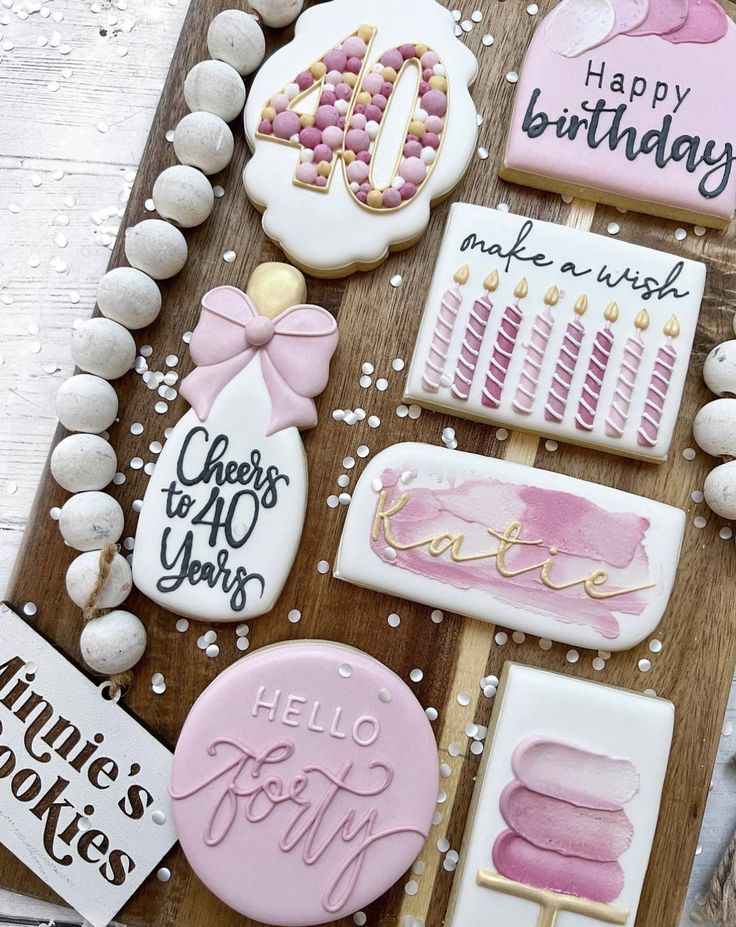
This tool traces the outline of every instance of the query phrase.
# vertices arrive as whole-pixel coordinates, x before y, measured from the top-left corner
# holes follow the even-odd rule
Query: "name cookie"
[[[677,420],[705,284],[705,265],[669,254],[483,207],[459,204],[452,207],[418,335],[406,387],[406,399],[435,409],[633,457],[660,462],[666,460]]]
[[[673,732],[674,708],[670,702],[511,663],[505,666],[494,712],[494,732],[476,783],[473,820],[469,822],[447,919],[448,927],[485,927],[489,922],[511,927],[527,927],[532,923],[553,927],[559,918],[575,915],[581,924],[634,925],[655,832]]]
[[[312,640],[272,645],[244,658],[222,673],[199,697],[185,723],[176,749],[170,790],[180,843],[195,873],[224,903],[257,922],[295,927],[332,922],[365,907],[394,884],[413,863],[427,838],[437,799],[439,778],[436,742],[423,709],[405,683],[376,659],[350,647]]]
[[[263,214],[264,232],[279,244],[292,261],[316,276],[335,277],[377,266],[392,250],[413,244],[426,229],[432,204],[450,193],[463,176],[477,140],[477,113],[468,89],[477,74],[476,58],[454,35],[454,21],[448,10],[433,0],[415,0],[410,4],[398,4],[391,0],[372,0],[358,8],[353,0],[336,0],[308,9],[297,21],[294,39],[265,62],[255,78],[245,110],[246,135],[253,154],[243,173],[246,192]]]
[[[663,615],[671,593],[684,531],[684,512],[654,501],[559,474],[433,446],[409,443],[396,445],[375,456],[362,475],[352,496],[334,571],[336,577],[352,583],[572,645],[618,651],[635,646],[654,630]]]
[[[538,27],[522,67],[501,176],[510,181],[647,213],[717,228],[727,227],[736,211],[736,101],[728,89],[736,78],[736,25],[714,0],[563,0]]]

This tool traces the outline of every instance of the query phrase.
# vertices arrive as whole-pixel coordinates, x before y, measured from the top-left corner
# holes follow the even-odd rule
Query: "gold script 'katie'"
[[[579,579],[561,583],[554,582],[551,576],[558,550],[554,547],[548,548],[549,558],[521,569],[511,569],[506,562],[507,554],[518,546],[539,547],[546,546],[544,540],[528,540],[520,538],[523,528],[521,522],[511,522],[500,532],[488,527],[487,532],[499,541],[497,549],[473,554],[462,554],[465,538],[463,533],[442,532],[404,545],[395,538],[390,520],[405,508],[411,496],[407,493],[401,496],[393,506],[386,508],[387,493],[384,489],[380,494],[371,534],[372,541],[378,541],[382,529],[386,545],[398,551],[407,551],[426,547],[431,556],[440,557],[448,553],[453,562],[460,563],[495,559],[497,572],[504,578],[510,578],[538,571],[541,581],[548,588],[556,592],[582,585],[588,597],[601,600],[638,592],[654,587],[655,583],[607,591],[600,590],[609,579],[607,570],[597,569]]]

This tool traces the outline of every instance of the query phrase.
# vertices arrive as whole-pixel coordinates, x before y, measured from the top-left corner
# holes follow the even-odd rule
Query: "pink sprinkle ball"
[[[344,117],[340,115],[337,122],[337,126],[340,130],[344,130],[346,126],[346,121]]]
[[[315,124],[316,128],[323,130],[329,126],[334,126],[338,124],[339,114],[333,105],[320,105],[315,112]]]
[[[371,160],[371,153],[367,150],[361,150],[357,155],[357,159],[366,164],[370,164]]]
[[[399,188],[399,192],[402,200],[406,201],[413,198],[416,194],[417,188],[414,183],[407,181]]]
[[[357,57],[350,57],[347,62],[345,69],[350,73],[355,74],[359,74],[363,66],[362,59]]]
[[[267,120],[262,120],[258,126],[258,133],[265,135],[269,135],[273,134],[273,126],[271,122]]]
[[[334,151],[342,145],[343,137],[342,131],[336,126],[328,126],[322,133],[322,141]]]
[[[369,175],[369,169],[367,165],[357,159],[349,164],[346,169],[346,174],[349,182],[359,184],[365,182]]]
[[[336,102],[337,98],[336,94],[332,91],[325,90],[322,94],[320,98],[320,104],[324,106],[333,106]]]
[[[301,128],[301,123],[298,115],[292,111],[285,111],[277,114],[273,122],[273,133],[278,138],[285,139],[289,139],[300,132]]]
[[[286,94],[280,93],[282,94],[276,94],[270,101],[272,108],[278,113],[282,112],[287,109],[290,100]]]
[[[425,80],[421,80],[419,87],[419,93],[420,97],[424,97],[431,89],[429,83]]]
[[[399,51],[405,60],[411,59],[416,57],[416,46],[412,44],[405,44],[399,47]]]
[[[391,95],[394,89],[394,85],[387,81],[383,83],[380,91],[382,95],[388,99]]]
[[[426,178],[426,167],[422,160],[418,157],[409,157],[402,162],[399,171],[400,175],[408,182],[415,184],[419,184]]]
[[[429,115],[442,116],[445,114],[447,107],[447,97],[442,91],[436,90],[430,90],[422,96],[421,102],[421,106]]]
[[[404,59],[399,49],[390,49],[384,53],[380,60],[385,67],[391,67],[397,71],[401,69]]]
[[[315,185],[320,188],[325,188],[327,185],[327,178],[318,175],[315,181]]]
[[[344,41],[342,48],[348,58],[364,58],[367,48],[365,41],[358,36],[352,36]]]
[[[382,94],[375,94],[372,99],[372,105],[378,107],[381,111],[385,110],[388,101],[386,97]]]
[[[322,134],[319,129],[312,127],[304,127],[299,134],[299,140],[302,146],[306,148],[313,149],[317,147],[322,141]]]
[[[372,188],[371,184],[367,181],[360,184],[360,190],[363,192],[367,193],[371,192]]]
[[[427,132],[439,135],[443,131],[444,125],[444,120],[438,116],[431,115],[426,119],[425,126]]]
[[[328,71],[336,71],[343,72],[345,69],[348,56],[344,50],[336,48],[327,52],[323,58],[323,62]]]
[[[350,126],[354,129],[365,129],[366,125],[368,121],[366,114],[358,113],[354,113],[351,119]]]
[[[297,166],[296,173],[296,179],[302,183],[309,184],[314,184],[318,178],[317,169],[313,163],[302,162]]]
[[[436,150],[439,146],[439,138],[437,134],[428,132],[423,136],[422,143],[424,147],[429,147]]]
[[[428,81],[434,75],[433,68],[425,68],[422,73],[422,77],[424,81]]]
[[[336,85],[335,94],[336,98],[347,101],[351,98],[353,92],[350,86],[342,82],[341,82]]]
[[[432,68],[439,63],[439,56],[433,50],[429,50],[421,56],[420,62],[423,68]]]
[[[379,73],[371,72],[364,78],[362,89],[372,95],[381,92],[384,84],[383,78]]]
[[[377,106],[373,104],[369,104],[365,109],[365,115],[366,121],[380,122],[383,117],[383,111]]]
[[[397,208],[402,202],[400,190],[393,188],[389,188],[383,191],[383,206],[386,208]]]
[[[358,153],[369,149],[371,142],[369,135],[364,129],[350,129],[346,136],[346,146],[348,150]]]
[[[305,71],[296,76],[295,82],[299,87],[302,92],[313,86],[314,82],[314,76],[309,72]]]
[[[367,201],[367,194],[366,192],[361,190],[356,194],[357,198],[361,203],[365,204]]]
[[[327,73],[325,77],[325,82],[332,85],[333,87],[342,81],[343,77],[343,70],[332,70]]]
[[[333,151],[327,144],[318,144],[314,149],[314,159],[316,163],[325,162],[331,162],[333,157]]]
[[[403,150],[403,153],[406,158],[413,158],[420,157],[422,149],[422,144],[417,140],[411,140],[406,143]]]

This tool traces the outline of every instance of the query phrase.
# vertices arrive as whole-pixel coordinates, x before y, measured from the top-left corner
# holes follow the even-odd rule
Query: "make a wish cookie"
[[[244,658],[222,673],[200,696],[186,720],[176,748],[170,793],[180,842],[192,869],[208,888],[230,907],[257,922],[285,927],[305,927],[341,919],[365,907],[390,888],[415,861],[429,833],[438,795],[439,771],[436,742],[424,710],[406,684],[382,663],[354,648],[326,641],[277,643]]]
[[[736,211],[736,98],[732,91],[736,78],[736,25],[715,0],[564,0],[540,23],[521,69],[501,177],[509,181],[703,226],[725,228]]]

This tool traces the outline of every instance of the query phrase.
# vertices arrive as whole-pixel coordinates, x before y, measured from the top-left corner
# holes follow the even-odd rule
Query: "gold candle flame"
[[[494,269],[487,277],[484,281],[483,285],[485,290],[488,292],[493,292],[497,290],[500,282],[500,278],[497,270]]]
[[[607,322],[612,323],[616,322],[619,317],[619,307],[616,302],[612,302],[607,305],[604,316]]]
[[[666,324],[663,331],[665,335],[670,338],[675,338],[679,336],[680,332],[680,325],[676,316],[672,315]]]
[[[544,299],[544,303],[549,306],[552,307],[556,306],[559,302],[560,298],[560,292],[558,286],[552,286],[545,295]]]
[[[637,330],[643,332],[647,330],[650,324],[650,320],[649,315],[646,309],[642,309],[635,318],[634,324]]]
[[[517,285],[514,290],[514,296],[519,300],[525,298],[528,294],[529,289],[528,282],[526,278],[522,278]]]
[[[454,280],[457,284],[461,285],[465,285],[468,281],[470,274],[470,269],[468,265],[464,265],[458,269],[454,275]]]
[[[575,314],[581,317],[585,314],[588,308],[589,302],[587,295],[581,295],[577,300],[574,306]]]

